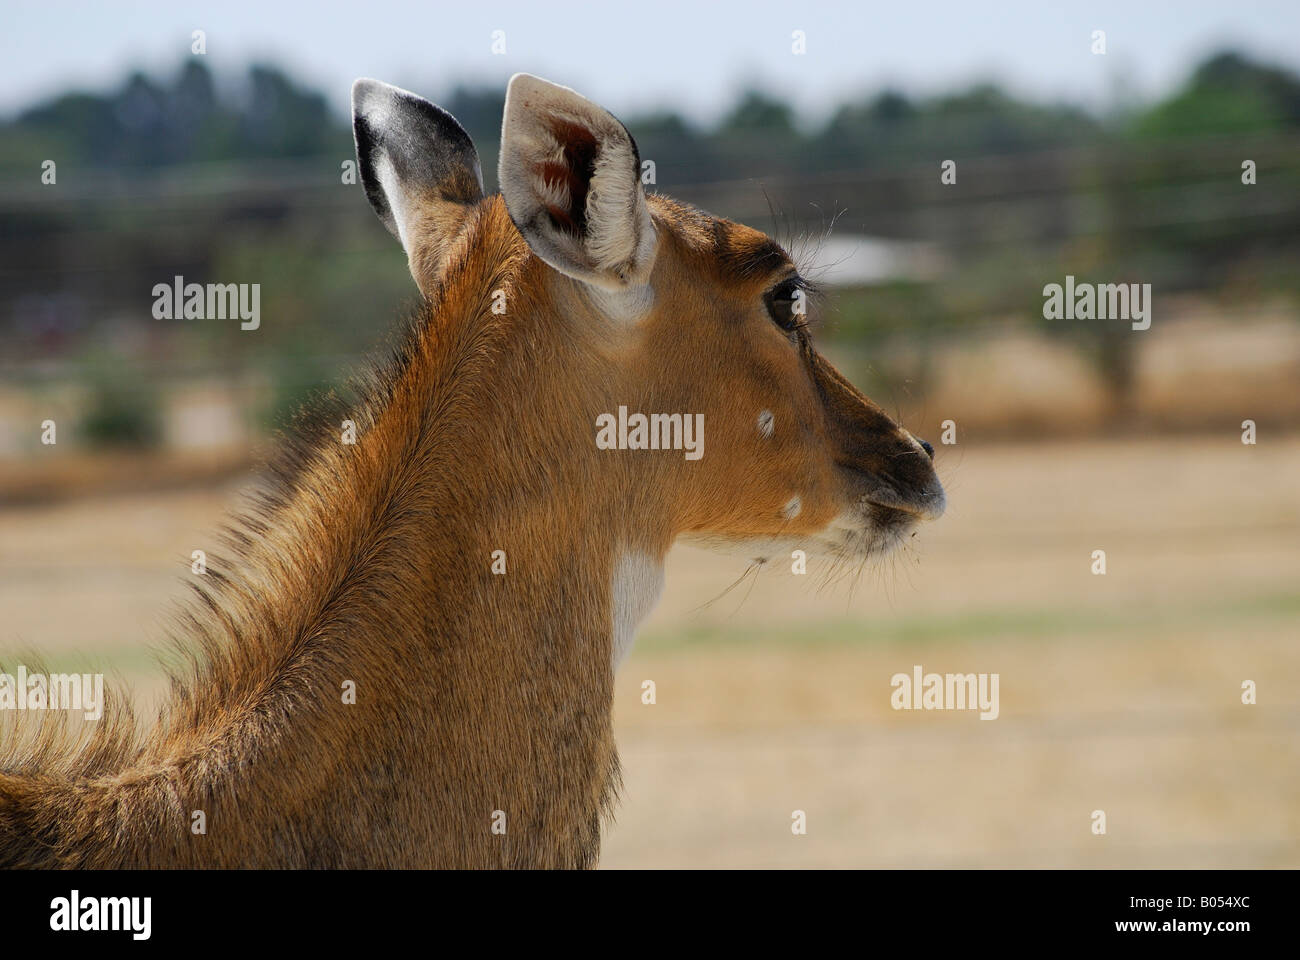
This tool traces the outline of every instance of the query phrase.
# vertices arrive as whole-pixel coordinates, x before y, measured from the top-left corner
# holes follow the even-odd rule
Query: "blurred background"
[[[936,446],[950,511],[898,555],[848,577],[794,576],[683,548],[670,557],[667,594],[618,677],[616,727],[625,766],[626,796],[605,844],[604,866],[1300,866],[1300,7],[1091,3],[1066,12],[1009,2],[998,13],[953,3],[902,11],[833,4],[480,5],[474,10],[378,3],[351,6],[231,4],[44,5],[5,13],[0,92],[0,664],[36,648],[56,667],[118,670],[145,702],[160,692],[150,656],[194,549],[202,549],[296,406],[383,350],[412,286],[402,254],[350,179],[349,82],[370,74],[438,101],[471,132],[492,190],[506,79],[519,70],[571,85],[620,115],[655,168],[654,189],[773,233],[828,292],[815,333],[823,349],[875,400]],[[918,664],[930,672],[999,672],[1002,716],[892,711],[889,678]],[[1043,286],[1077,282],[1152,284],[1151,329],[1133,332],[1128,321],[1044,320]],[[155,319],[153,286],[184,281],[261,284],[261,328],[220,320]],[[791,811],[807,812],[808,835],[791,835]],[[44,420],[57,421],[57,444],[41,444]],[[1258,704],[1241,704],[1245,680],[1258,683]],[[1094,576],[1092,551],[1106,550],[1107,574]],[[657,703],[641,703],[643,680],[656,681]],[[1243,420],[1255,422],[1259,442],[1242,444]],[[1104,837],[1090,830],[1097,809],[1108,814]]]

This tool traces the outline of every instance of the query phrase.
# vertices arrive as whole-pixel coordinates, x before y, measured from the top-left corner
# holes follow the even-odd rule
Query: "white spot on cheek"
[[[773,435],[774,429],[774,417],[770,410],[763,410],[758,414],[757,427],[758,431],[762,437],[769,438]]]
[[[782,509],[781,513],[786,520],[793,519],[800,514],[802,507],[801,497],[795,495]]]

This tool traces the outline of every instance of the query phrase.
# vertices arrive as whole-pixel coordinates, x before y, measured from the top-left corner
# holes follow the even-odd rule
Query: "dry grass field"
[[[950,511],[892,559],[830,582],[814,563],[802,578],[778,562],[727,590],[745,570],[738,561],[682,547],[670,559],[666,594],[617,680],[616,727],[625,769],[624,799],[604,845],[603,867],[1300,866],[1300,438],[1263,435],[1253,448],[1232,432],[1212,438],[940,448],[938,463],[949,491]],[[0,507],[0,662],[33,648],[60,668],[94,663],[118,671],[145,701],[158,691],[148,645],[160,636],[192,549],[203,548],[239,484]],[[972,712],[893,711],[889,677],[916,664],[928,671],[999,673],[1001,716],[985,722]],[[1093,550],[1106,550],[1108,574],[1090,573]],[[1240,703],[1244,680],[1258,684],[1258,704]],[[807,813],[807,835],[791,834],[793,810]],[[1093,810],[1106,812],[1107,834],[1091,833]],[[644,680],[655,682],[656,704],[640,702]]]

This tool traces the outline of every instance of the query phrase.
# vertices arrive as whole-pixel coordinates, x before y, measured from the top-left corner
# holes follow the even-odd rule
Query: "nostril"
[[[932,445],[927,441],[918,438],[919,443],[931,460],[933,460],[935,455],[935,451]]]

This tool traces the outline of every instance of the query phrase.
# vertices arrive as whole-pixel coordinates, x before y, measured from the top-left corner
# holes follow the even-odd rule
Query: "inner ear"
[[[633,138],[613,115],[571,90],[521,73],[512,78],[507,94],[503,125],[499,180],[508,212],[534,252],[558,271],[607,290],[620,290],[645,283],[654,258],[655,234],[640,177],[640,158]]]
[[[538,166],[538,172],[553,200],[545,205],[555,227],[581,240],[587,233],[586,203],[600,150],[596,135],[583,125],[555,117],[550,124],[555,139],[561,144],[562,156],[559,161],[542,161]]]

